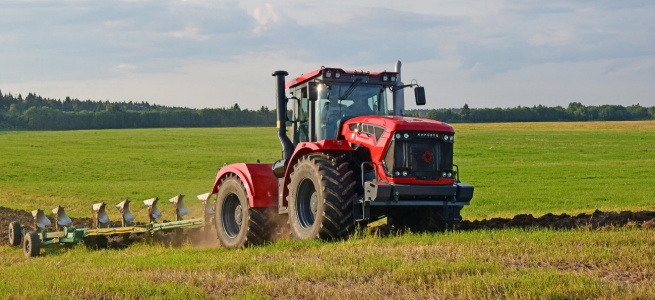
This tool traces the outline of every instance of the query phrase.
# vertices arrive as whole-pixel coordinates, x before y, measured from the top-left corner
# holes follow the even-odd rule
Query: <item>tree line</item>
[[[470,108],[465,104],[462,108],[454,109],[415,110],[407,112],[410,114],[450,123],[479,123],[502,122],[536,122],[559,121],[617,121],[644,120],[655,119],[655,107],[643,107],[638,104],[629,106],[614,105],[586,106],[578,102],[572,102],[565,108],[560,106],[550,107],[539,105],[531,107],[520,106],[512,108]]]
[[[195,109],[157,105],[153,105],[146,102],[115,102],[72,99],[68,97],[64,100],[44,98],[31,93],[24,98],[20,94],[14,97],[11,93],[3,94],[0,90],[0,129],[70,130],[91,129],[153,128],[170,127],[224,127],[247,126],[272,126],[276,121],[276,114],[263,105],[258,111],[242,109],[236,104],[229,108],[207,109]]]
[[[4,94],[0,90],[0,129],[57,130],[142,128],[183,127],[224,127],[247,126],[272,126],[276,121],[276,112],[263,105],[259,110],[241,109],[237,103],[228,108],[206,109],[195,109],[154,105],[147,102],[115,102],[72,99],[68,96],[64,100],[44,98],[31,93],[24,97],[22,95],[14,96],[10,93]],[[466,104],[461,108],[422,110],[409,110],[407,115],[418,116],[450,123],[466,122],[470,123],[499,122],[583,121],[615,121],[655,119],[655,107],[643,107],[638,104],[629,106],[612,105],[586,106],[578,102],[572,102],[565,108],[560,106],[550,107],[540,105],[531,107],[497,108],[470,108]]]

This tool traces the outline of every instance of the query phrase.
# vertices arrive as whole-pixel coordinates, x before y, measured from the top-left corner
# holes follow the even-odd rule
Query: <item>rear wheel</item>
[[[37,232],[29,232],[25,237],[23,242],[23,246],[24,254],[27,257],[35,257],[40,255],[41,241]]]
[[[19,222],[18,221],[14,221],[9,224],[9,242],[11,246],[18,246],[21,244],[22,240],[22,230]]]
[[[261,244],[269,240],[271,231],[269,210],[266,208],[250,208],[246,191],[244,186],[240,179],[233,175],[229,175],[221,182],[218,193],[215,210],[215,221],[218,239],[223,247],[230,248],[237,248],[241,247]]]
[[[352,179],[352,172],[342,156],[337,157],[321,153],[307,154],[297,162],[290,177],[288,201],[290,231],[295,239],[310,239],[314,238],[329,239],[339,238],[349,234],[353,226],[353,202],[357,195],[355,191],[355,183]]]

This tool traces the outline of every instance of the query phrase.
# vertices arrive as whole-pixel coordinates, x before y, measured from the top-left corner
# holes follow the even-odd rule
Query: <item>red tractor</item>
[[[473,197],[473,186],[459,182],[457,166],[453,164],[454,130],[450,125],[432,120],[404,116],[404,88],[414,88],[417,105],[425,105],[424,89],[416,84],[404,85],[401,81],[400,62],[396,62],[396,71],[375,73],[323,67],[285,83],[286,71],[276,71],[277,124],[278,136],[282,146],[282,159],[272,164],[258,163],[240,163],[228,165],[219,170],[212,191],[216,195],[215,210],[215,227],[222,246],[231,248],[259,244],[270,239],[276,227],[271,221],[287,213],[290,233],[296,239],[333,239],[347,236],[358,224],[363,226],[386,216],[389,225],[414,231],[437,231],[458,227],[461,220],[460,211]],[[289,103],[291,107],[291,115],[287,115]],[[290,137],[286,134],[290,122]]]

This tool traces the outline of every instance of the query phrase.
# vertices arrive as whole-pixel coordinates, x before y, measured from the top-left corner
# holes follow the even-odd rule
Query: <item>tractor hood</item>
[[[440,178],[441,173],[452,174],[452,155],[454,131],[450,125],[437,121],[413,117],[391,116],[361,116],[346,121],[341,129],[341,135],[356,148],[364,147],[368,149],[371,161],[378,166],[377,174],[382,178],[391,182],[406,183],[418,183],[414,180],[427,180],[431,182],[443,184],[442,179],[452,184],[452,178]],[[397,178],[393,173],[407,174],[405,178]]]
[[[426,119],[413,117],[393,116],[363,116],[359,117],[353,118],[344,123],[344,132],[354,124],[365,124],[382,127],[385,131],[392,132],[400,130],[425,131],[440,132],[454,133],[452,126],[442,122]]]

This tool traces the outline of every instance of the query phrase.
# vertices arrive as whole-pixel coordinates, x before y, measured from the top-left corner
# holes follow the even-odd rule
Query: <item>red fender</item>
[[[221,181],[229,174],[235,174],[243,183],[245,187],[249,201],[250,207],[268,207],[277,206],[278,180],[273,174],[272,169],[272,164],[254,163],[236,163],[221,168],[217,174],[215,182],[211,193],[218,193]]]
[[[340,152],[355,151],[346,140],[322,140],[317,142],[307,142],[299,143],[287,164],[283,184],[283,206],[288,206],[286,199],[289,192],[287,186],[290,181],[290,175],[293,170],[293,165],[303,156],[311,153],[320,152]]]

